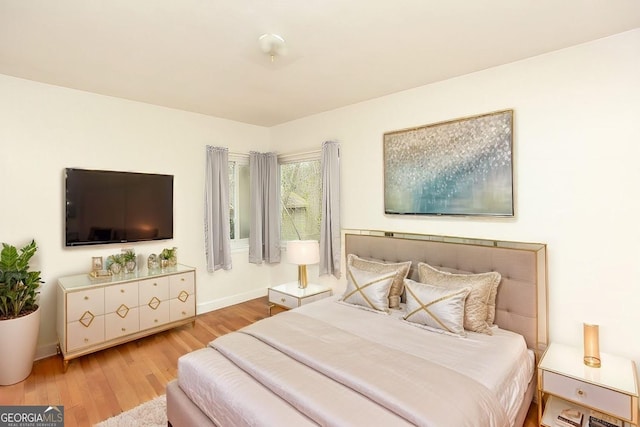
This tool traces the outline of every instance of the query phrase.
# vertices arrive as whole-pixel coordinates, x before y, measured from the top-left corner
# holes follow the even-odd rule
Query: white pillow
[[[384,273],[377,273],[356,268],[349,265],[347,267],[347,287],[341,299],[344,302],[364,307],[371,310],[388,312],[388,297],[391,286],[396,276],[397,271],[392,271]]]
[[[426,329],[454,336],[466,336],[466,332],[463,326],[465,300],[470,292],[470,288],[449,289],[416,282],[410,279],[405,279],[406,301],[406,313],[404,320],[418,325]]]

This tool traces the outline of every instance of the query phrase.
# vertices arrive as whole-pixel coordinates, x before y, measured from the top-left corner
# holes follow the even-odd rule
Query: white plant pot
[[[27,378],[31,372],[36,352],[40,322],[40,307],[36,311],[28,315],[13,319],[5,320],[0,320],[0,385],[10,385],[21,381]]]

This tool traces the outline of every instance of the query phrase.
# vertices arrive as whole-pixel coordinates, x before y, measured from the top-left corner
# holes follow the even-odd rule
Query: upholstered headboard
[[[417,263],[425,262],[439,269],[455,273],[476,273],[498,271],[502,277],[496,300],[496,317],[495,322],[499,327],[516,332],[524,336],[528,346],[538,352],[543,351],[548,341],[546,291],[546,245],[535,243],[509,242],[425,235],[368,231],[359,230],[354,232],[345,231],[345,254],[355,254],[361,257],[389,262],[413,261],[408,277],[418,281]]]

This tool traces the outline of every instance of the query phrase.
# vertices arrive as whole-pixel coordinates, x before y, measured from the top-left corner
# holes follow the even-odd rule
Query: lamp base
[[[585,365],[598,368],[601,367],[601,360],[598,358],[590,356],[585,356],[583,359]]]
[[[299,265],[298,268],[298,288],[302,289],[306,288],[308,283],[307,278],[307,272],[306,265]]]

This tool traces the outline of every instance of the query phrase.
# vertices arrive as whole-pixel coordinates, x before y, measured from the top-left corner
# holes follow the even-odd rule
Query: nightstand
[[[581,348],[552,343],[545,352],[538,366],[538,418],[540,426],[556,427],[555,420],[559,412],[566,408],[577,408],[586,414],[582,426],[588,427],[589,410],[594,410],[624,421],[626,426],[638,426],[638,381],[634,362],[628,359],[605,354],[601,354],[602,367],[598,368],[586,366],[583,362],[583,352]]]
[[[271,310],[274,305],[287,309],[295,308],[318,300],[330,296],[332,291],[330,287],[314,284],[309,284],[303,289],[299,288],[297,282],[292,282],[269,288],[268,292],[269,310],[269,315],[271,315]]]

